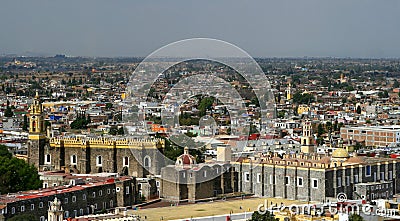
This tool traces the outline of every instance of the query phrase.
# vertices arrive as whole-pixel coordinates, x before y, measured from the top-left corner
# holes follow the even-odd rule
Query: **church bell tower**
[[[44,165],[44,151],[46,136],[45,138],[45,133],[43,113],[43,109],[41,101],[37,91],[32,104],[29,111],[29,133],[28,156],[28,162],[36,166],[40,170],[39,166]]]
[[[301,137],[301,152],[306,153],[310,153],[314,152],[314,147],[312,131],[312,126],[311,121],[307,120],[304,122],[303,123],[303,133]]]

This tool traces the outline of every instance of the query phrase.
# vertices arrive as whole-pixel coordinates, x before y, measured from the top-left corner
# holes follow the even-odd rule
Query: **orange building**
[[[400,126],[396,125],[391,126],[379,126],[357,127],[345,127],[341,128],[341,138],[345,140],[354,140],[360,142],[365,142],[366,147],[367,146],[384,147],[395,144],[400,144]]]
[[[151,127],[152,132],[165,133],[167,132],[167,128],[166,128],[159,124],[152,124]]]

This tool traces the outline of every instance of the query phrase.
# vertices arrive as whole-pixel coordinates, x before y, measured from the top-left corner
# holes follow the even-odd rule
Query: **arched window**
[[[51,155],[50,154],[46,154],[45,157],[45,164],[51,164]]]
[[[100,156],[97,156],[96,161],[96,166],[102,166],[102,156],[98,155]]]
[[[71,165],[76,165],[77,163],[77,156],[75,155],[71,155],[70,159],[71,163]]]
[[[125,156],[123,159],[123,166],[125,167],[129,167],[129,157]]]
[[[144,167],[148,168],[151,167],[151,160],[149,156],[145,156],[144,161]]]

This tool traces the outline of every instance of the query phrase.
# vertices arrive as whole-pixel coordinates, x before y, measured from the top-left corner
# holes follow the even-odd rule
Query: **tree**
[[[364,220],[360,215],[356,214],[351,214],[349,217],[349,221],[363,221]]]
[[[11,221],[35,221],[37,220],[34,215],[30,214],[22,214],[20,215],[16,215],[6,220]]]
[[[40,181],[39,176],[37,170],[34,166],[27,163],[24,160],[13,157],[9,152],[7,147],[3,145],[0,145],[0,190],[1,194],[3,194],[21,191],[36,189],[40,188],[42,186],[42,182]]]
[[[106,103],[105,109],[106,108],[108,110],[110,110],[113,106],[113,104],[111,103]]]
[[[395,79],[393,84],[393,88],[399,88],[400,87],[399,82]]]
[[[315,99],[315,98],[312,94],[308,94],[308,93],[303,94],[299,92],[298,92],[293,95],[293,102],[299,104],[307,104],[312,103]]]
[[[109,130],[109,134],[112,135],[117,135],[118,131],[118,128],[115,126],[111,126]]]
[[[7,99],[7,104],[6,109],[4,113],[4,116],[7,117],[12,117],[13,115],[12,108],[10,107],[10,103]]]
[[[357,106],[357,109],[356,110],[357,114],[361,114],[361,106]]]
[[[199,112],[199,117],[204,116],[206,114],[206,110],[212,109],[211,108],[211,107],[214,102],[214,98],[210,97],[206,97],[204,98],[200,101],[200,102],[198,106]]]
[[[321,85],[324,87],[329,87],[330,86],[330,82],[326,76],[323,76],[321,80]]]
[[[325,134],[325,130],[322,124],[318,124],[318,131],[317,129],[318,137],[320,137],[324,132]]]
[[[28,119],[26,113],[23,118],[23,123],[22,130],[24,131],[28,131]]]
[[[251,221],[275,221],[279,220],[275,218],[274,217],[273,213],[268,212],[270,211],[265,211],[265,213],[263,214],[261,214],[257,211],[255,211],[252,215],[251,219],[248,220]]]

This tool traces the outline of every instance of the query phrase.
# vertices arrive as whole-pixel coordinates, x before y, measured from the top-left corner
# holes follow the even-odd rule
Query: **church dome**
[[[349,154],[348,151],[342,148],[339,148],[335,150],[332,153],[332,157],[335,158],[349,158]]]
[[[197,163],[196,162],[195,157],[189,154],[189,148],[185,146],[184,153],[177,158],[175,165],[178,166],[190,166]]]

